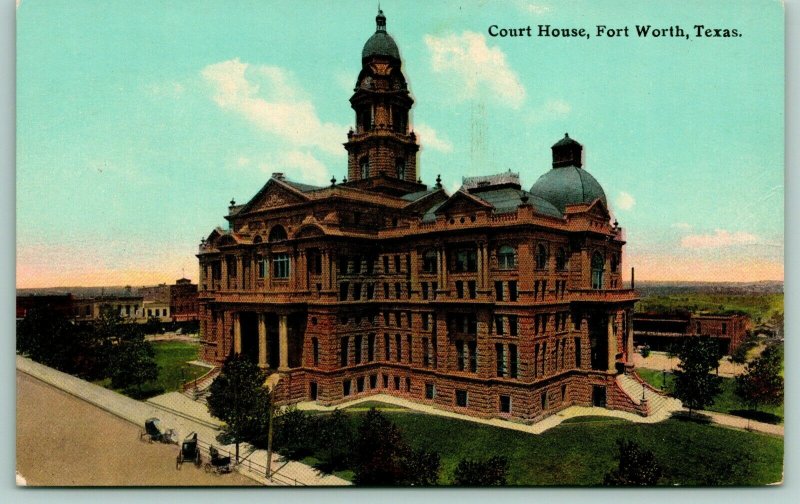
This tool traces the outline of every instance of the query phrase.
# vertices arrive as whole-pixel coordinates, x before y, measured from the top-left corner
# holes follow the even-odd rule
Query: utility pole
[[[266,468],[266,472],[265,476],[269,479],[271,478],[271,466],[272,452],[273,430],[273,421],[274,411],[273,398],[271,393],[270,396],[269,416],[268,425],[268,440],[267,453]]]

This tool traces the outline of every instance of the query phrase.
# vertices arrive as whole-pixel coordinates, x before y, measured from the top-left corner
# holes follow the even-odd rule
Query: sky
[[[434,3],[382,0],[388,31],[397,42],[414,102],[411,123],[422,145],[418,168],[423,182],[432,186],[439,173],[448,192],[459,189],[461,177],[515,170],[526,189],[551,167],[551,145],[568,133],[584,145],[585,168],[599,181],[627,239],[623,268],[636,267],[636,280],[741,281],[784,279],[784,96],[783,9],[778,1],[596,1],[443,1]],[[135,285],[171,282],[183,276],[197,280],[197,245],[216,226],[224,226],[229,200],[245,204],[275,172],[283,172],[292,180],[323,185],[346,174],[345,136],[355,119],[348,102],[360,68],[361,47],[375,30],[376,2],[151,0],[17,0],[17,287]],[[682,26],[690,37],[637,38],[635,25]],[[586,29],[590,37],[536,37],[538,26]],[[695,37],[694,25],[737,30],[741,37],[719,38]],[[532,27],[532,37],[491,37],[489,27]],[[597,25],[629,29],[629,37],[596,37]]]

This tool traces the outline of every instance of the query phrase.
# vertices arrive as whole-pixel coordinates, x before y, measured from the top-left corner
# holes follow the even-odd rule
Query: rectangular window
[[[494,317],[495,325],[495,331],[498,336],[500,336],[504,335],[505,331],[504,330],[504,318],[501,316],[496,316]]]
[[[354,283],[353,288],[353,299],[356,300],[360,300],[361,298],[361,292],[362,284],[358,283]]]
[[[437,273],[437,265],[438,257],[436,251],[429,251],[424,254],[423,259],[423,271],[426,273]]]
[[[495,344],[496,356],[496,375],[499,377],[504,377],[506,373],[505,350],[504,345],[500,344]]]
[[[390,315],[388,312],[384,312],[383,314],[384,322],[384,326],[387,327],[390,325]]]
[[[371,284],[367,284],[366,296],[368,300],[374,299],[374,284],[370,283]]]
[[[402,327],[401,316],[401,312],[398,311],[394,313],[395,317],[395,324],[397,328]]]
[[[468,392],[465,390],[455,390],[455,398],[456,406],[463,407],[468,407]]]
[[[460,299],[464,297],[464,293],[463,282],[459,280],[455,282],[457,297],[458,298]]]
[[[434,399],[435,395],[435,387],[434,383],[426,383],[425,386],[425,398],[428,399]]]
[[[503,301],[504,299],[503,281],[495,281],[495,285],[496,301]]]
[[[401,285],[398,281],[396,284],[395,282],[395,295],[396,299],[400,299],[401,298],[401,294],[402,288],[401,290]]]
[[[423,355],[423,365],[424,367],[428,367],[430,362],[429,349],[429,342],[428,338],[423,337],[422,339]]]
[[[518,378],[518,358],[517,345],[513,344],[508,345],[509,355],[509,373],[511,378]]]
[[[579,337],[574,338],[575,356],[575,367],[579,369],[580,367],[581,369],[581,341]]]
[[[389,298],[389,287],[388,283],[383,283],[384,300]]]
[[[402,342],[400,334],[396,334],[395,338],[396,352],[396,360],[397,362],[401,362],[402,358],[402,347],[401,349]]]
[[[372,374],[369,379],[370,383],[370,389],[374,389],[377,388],[377,376],[376,374]]]
[[[316,400],[318,395],[318,387],[317,382],[313,381],[312,380],[309,384],[309,392],[310,400]]]
[[[383,266],[384,274],[388,274],[389,272],[389,257],[387,256],[383,256]]]
[[[477,372],[477,358],[478,360],[477,351],[477,346],[475,341],[470,341],[467,346],[468,346],[470,366],[470,372]]]
[[[384,333],[384,349],[385,353],[384,358],[385,362],[390,360],[391,351],[390,344],[390,337],[388,333]]]
[[[476,250],[472,249],[467,249],[465,250],[458,250],[455,255],[455,259],[454,270],[457,272],[473,272],[477,271],[477,257]]]
[[[433,299],[437,299],[438,282],[432,282],[432,295]]]
[[[509,315],[508,318],[509,334],[512,336],[517,336],[518,334],[518,319],[516,315]]]
[[[431,314],[426,313],[422,313],[421,316],[422,329],[427,331],[428,329],[429,331],[429,315]]]
[[[367,274],[372,275],[374,272],[374,267],[376,258],[374,257],[367,257],[366,261],[367,270]]]
[[[406,340],[407,338],[407,362],[412,364],[413,360],[413,356],[412,335],[408,334]]]
[[[364,389],[365,380],[363,376],[357,378],[357,392],[361,393],[362,391],[363,393]]]
[[[352,269],[353,273],[360,273],[362,265],[360,256],[356,256],[353,258]]]
[[[407,327],[410,329],[412,326],[412,312],[408,311],[407,310],[406,315]]]
[[[368,361],[370,362],[374,361],[375,357],[375,335],[376,334],[372,333],[368,335]]]
[[[355,364],[360,364],[362,356],[362,344],[363,340],[361,335],[356,335],[354,340],[355,348],[354,347],[355,353]]]
[[[722,334],[725,335],[727,334],[727,325],[726,323],[722,323]]]
[[[349,380],[344,380],[342,383],[343,396],[349,396],[351,392],[351,381]]]
[[[401,262],[400,257],[399,255],[395,255],[394,258],[395,267],[395,271],[396,273],[400,273],[401,271]]]
[[[411,297],[411,291],[412,289],[411,282],[407,282],[406,287],[406,295],[407,299],[410,299]]]
[[[460,372],[465,370],[465,365],[464,342],[461,340],[457,340],[455,341],[457,360],[457,368]]]
[[[312,346],[313,364],[315,367],[319,365],[319,343],[317,338],[312,338]]]
[[[428,282],[422,282],[421,285],[422,294],[422,298],[423,300],[427,300],[429,296],[428,286]]]
[[[504,395],[499,396],[499,409],[501,413],[511,413],[511,400],[510,396]]]
[[[340,293],[339,297],[340,301],[346,301],[348,297],[349,287],[349,282],[340,282]]]
[[[517,281],[508,281],[509,300],[513,302],[518,300],[518,298]]]
[[[469,297],[471,299],[475,299],[476,297],[476,281],[468,281],[468,285]]]
[[[382,376],[383,387],[384,389],[388,389],[389,385],[389,379],[388,375],[384,374]]]
[[[395,376],[393,382],[394,380],[394,389],[396,390],[400,390],[400,377],[396,376]]]
[[[349,343],[349,337],[341,337],[340,356],[340,366],[344,367],[348,365]]]
[[[409,377],[408,376],[405,380],[406,391],[409,392],[411,392],[411,378]]]
[[[338,268],[339,274],[346,274],[348,271],[348,263],[349,261],[347,256],[343,255],[339,257],[338,266]]]
[[[541,393],[540,399],[541,403],[541,408],[542,410],[546,410],[548,406],[548,401],[547,394],[546,390]]]

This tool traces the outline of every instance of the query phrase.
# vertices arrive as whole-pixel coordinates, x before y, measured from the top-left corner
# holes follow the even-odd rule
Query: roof
[[[322,189],[323,187],[291,181],[286,179],[281,179],[285,184],[290,186],[300,191],[305,193],[314,191]]]
[[[408,201],[412,202],[438,191],[439,189],[432,188],[434,189],[430,189],[411,193],[401,196],[402,199]]]
[[[553,148],[558,147],[570,145],[576,145],[581,146],[581,144],[573,139],[569,137],[568,133],[565,133],[565,134],[564,138],[563,138],[557,142],[552,146]]]
[[[532,187],[530,191],[532,195],[545,200],[550,203],[558,210],[563,213],[567,205],[589,203],[599,199],[607,206],[606,196],[602,188],[595,178],[584,169],[573,166],[567,166],[552,169],[541,176]]]
[[[392,37],[387,33],[385,28],[386,24],[386,18],[381,10],[379,12],[376,18],[376,31],[366,42],[362,51],[362,59],[377,55],[382,56],[388,56],[398,60],[400,59],[398,47]]]
[[[485,201],[493,206],[495,213],[501,213],[513,211],[523,203],[531,204],[537,213],[559,218],[563,217],[562,213],[553,205],[547,201],[526,191],[508,187],[504,187],[493,190],[482,191],[474,195]],[[523,197],[527,197],[527,201],[523,202]]]

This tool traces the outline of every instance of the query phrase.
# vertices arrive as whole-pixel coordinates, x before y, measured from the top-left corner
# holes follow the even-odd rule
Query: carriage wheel
[[[197,451],[195,462],[195,466],[198,467],[201,465],[202,461],[201,455],[199,451],[199,450]]]

